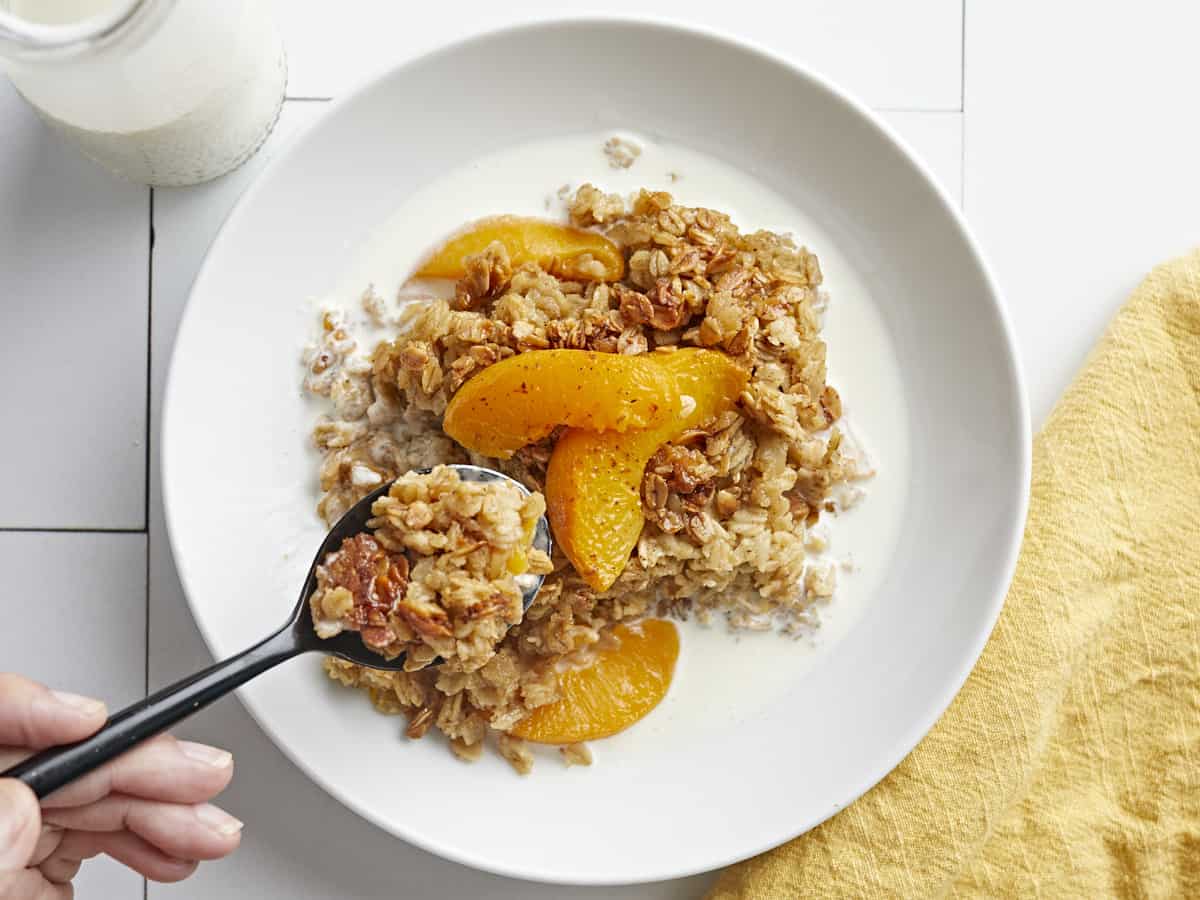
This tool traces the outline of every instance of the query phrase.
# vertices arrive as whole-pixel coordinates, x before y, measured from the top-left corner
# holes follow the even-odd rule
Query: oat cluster
[[[571,348],[632,355],[671,345],[715,348],[741,360],[752,375],[736,409],[664,446],[647,467],[641,490],[647,524],[626,570],[608,592],[594,593],[559,556],[537,599],[484,665],[468,673],[440,668],[387,675],[331,660],[330,674],[347,684],[365,687],[380,710],[408,714],[413,737],[435,724],[463,757],[476,755],[486,733],[497,733],[501,752],[521,769],[526,751],[504,733],[532,709],[557,698],[557,670],[580,659],[616,624],[651,614],[721,616],[735,629],[804,628],[814,606],[834,593],[834,568],[810,553],[822,544],[813,528],[822,516],[855,503],[871,466],[841,426],[842,404],[836,389],[826,383],[825,346],[820,336],[821,272],[817,257],[787,236],[764,231],[742,234],[723,212],[677,205],[666,192],[641,191],[630,201],[585,184],[569,203],[572,224],[600,230],[623,249],[627,274],[619,284],[567,281],[530,264],[514,268],[500,243],[473,259],[452,298],[413,303],[404,309],[395,340],[376,347],[370,367],[355,360],[336,321],[327,322],[324,342],[309,356],[309,388],[332,399],[333,413],[317,425],[313,438],[322,452],[320,512],[330,522],[374,485],[414,467],[469,461],[505,471],[535,491],[540,490],[555,434],[505,461],[474,457],[443,434],[439,422],[450,398],[475,373],[507,356],[536,349]]]
[[[390,660],[405,653],[405,670],[418,671],[440,657],[444,666],[473,672],[494,657],[496,645],[523,616],[522,590],[516,576],[520,573],[544,574],[552,568],[548,556],[532,547],[534,529],[546,506],[541,494],[525,494],[508,481],[479,482],[463,480],[455,469],[441,465],[426,473],[406,473],[395,480],[387,494],[374,501],[367,531],[347,539],[317,567],[317,588],[309,603],[317,636],[330,638],[346,630],[358,631],[365,646]]]

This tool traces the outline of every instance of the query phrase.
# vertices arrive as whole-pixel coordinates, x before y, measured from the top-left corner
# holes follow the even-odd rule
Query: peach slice
[[[733,407],[747,382],[749,373],[720,351],[688,348],[670,352],[659,351],[649,356],[675,379],[685,412],[673,420],[638,431],[620,433],[575,427],[568,429],[555,444],[549,463],[545,486],[548,515],[556,542],[586,582],[598,592],[610,587],[623,570],[640,535],[644,521],[639,490],[646,464],[659,447]]]
[[[623,432],[660,426],[678,415],[682,401],[672,372],[646,355],[629,356],[578,350],[535,350],[509,357],[484,369],[457,392],[447,407],[442,430],[465,447],[491,457],[509,458],[517,449],[546,437],[556,426],[565,425],[599,431]]]
[[[619,645],[598,652],[596,660],[586,668],[564,672],[561,677],[562,697],[557,701],[535,709],[512,729],[512,735],[539,743],[566,744],[603,738],[624,730],[643,718],[660,703],[670,686],[679,651],[677,627],[666,620],[647,620],[636,626],[618,626],[613,630]]]
[[[572,280],[603,281],[618,281],[624,274],[624,257],[617,245],[600,234],[544,220],[511,216],[501,216],[481,220],[465,231],[453,237],[427,260],[416,274],[420,277],[459,278],[465,276],[464,259],[468,256],[480,253],[492,242],[498,241],[505,246],[514,267],[529,262],[535,262],[554,275]]]

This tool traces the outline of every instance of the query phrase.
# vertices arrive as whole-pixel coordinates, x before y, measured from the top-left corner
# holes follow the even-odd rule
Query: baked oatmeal
[[[532,605],[478,667],[449,656],[444,666],[422,666],[418,655],[409,671],[389,674],[329,658],[325,664],[333,679],[365,689],[380,712],[406,714],[410,738],[437,727],[460,757],[477,758],[490,731],[502,753],[520,772],[529,769],[530,751],[512,733],[534,710],[559,700],[561,673],[589,662],[597,648],[611,645],[617,626],[655,615],[708,621],[719,614],[733,629],[800,631],[810,626],[815,605],[828,600],[835,590],[835,566],[816,552],[825,548],[818,521],[858,501],[857,483],[873,474],[868,461],[844,432],[839,392],[826,382],[826,348],[821,338],[822,276],[817,257],[787,236],[764,231],[742,234],[725,213],[676,204],[666,192],[642,191],[630,200],[584,184],[568,204],[571,226],[606,237],[619,251],[619,278],[545,257],[517,262],[499,239],[467,258],[452,297],[409,302],[395,324],[395,336],[364,359],[336,313],[325,314],[321,342],[306,355],[306,388],[330,400],[330,409],[313,430],[321,454],[319,514],[329,523],[376,486],[412,469],[465,461],[503,471],[538,493],[545,492],[549,462],[565,432],[560,428],[503,459],[486,457],[453,441],[441,427],[454,396],[484,370],[516,355],[553,348],[638,356],[699,347],[729,357],[746,375],[735,405],[658,446],[639,475],[640,533],[616,581],[600,591],[587,581],[556,545],[552,569]],[[563,755],[569,763],[588,763],[591,753],[574,744]]]

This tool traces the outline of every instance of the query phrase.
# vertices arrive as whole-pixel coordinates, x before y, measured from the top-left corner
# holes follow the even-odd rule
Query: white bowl
[[[390,70],[332,105],[320,121],[270,164],[227,220],[198,277],[176,344],[166,398],[163,479],[168,524],[178,569],[198,624],[216,657],[236,652],[283,622],[322,532],[313,514],[314,460],[305,445],[314,412],[300,399],[298,354],[314,313],[307,299],[337,283],[369,236],[424,185],[498,148],[582,132],[632,131],[733,164],[803,215],[803,237],[827,263],[832,317],[852,283],[890,363],[873,370],[852,330],[830,331],[831,370],[846,396],[881,433],[879,507],[894,506],[892,528],[857,527],[846,548],[862,561],[860,611],[815,650],[771,636],[742,640],[689,634],[670,701],[630,732],[596,745],[597,765],[581,770],[543,759],[529,778],[519,778],[493,755],[470,767],[453,759],[436,738],[405,743],[400,720],[375,715],[361,697],[330,684],[310,657],[263,676],[240,694],[257,720],[287,754],[329,792],[384,829],[443,856],[497,873],[558,883],[622,883],[682,876],[751,856],[809,829],[854,800],[893,768],[930,728],[961,686],[995,623],[1015,561],[1026,507],[1030,448],[1027,408],[1009,328],[993,281],[959,213],[898,139],[867,110],[824,81],[760,50],[676,26],[605,20],[529,25],[476,38]]]

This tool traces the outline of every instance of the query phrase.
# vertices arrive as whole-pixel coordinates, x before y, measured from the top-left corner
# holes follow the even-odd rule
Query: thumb
[[[25,868],[32,856],[41,832],[40,807],[34,794],[26,785],[15,779],[0,779],[0,871]]]

